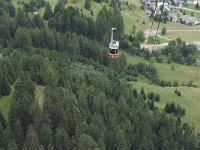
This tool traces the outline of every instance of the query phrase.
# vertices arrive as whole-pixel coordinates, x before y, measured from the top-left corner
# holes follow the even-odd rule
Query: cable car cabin
[[[119,58],[118,57],[119,43],[118,41],[115,41],[113,37],[114,37],[114,33],[113,33],[116,29],[117,28],[112,28],[111,31],[111,40],[109,44],[109,49],[108,58],[113,59]]]
[[[118,57],[119,46],[119,42],[117,41],[113,41],[113,42],[109,44],[109,49],[108,58],[113,59],[117,59]]]

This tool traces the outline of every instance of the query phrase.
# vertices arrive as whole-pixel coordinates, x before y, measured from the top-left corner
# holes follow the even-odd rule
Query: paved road
[[[141,44],[141,48],[145,48],[152,52],[153,50],[157,50],[165,48],[167,45],[168,47],[168,43],[164,43],[162,44],[157,45],[149,44]],[[197,50],[200,51],[200,44],[192,43],[197,46]],[[187,44],[189,44],[188,42]]]
[[[141,44],[141,48],[144,48],[142,47],[149,49],[149,51],[152,51],[153,49],[156,50],[164,48],[169,44],[167,43],[163,43],[165,44],[155,45],[153,47],[153,44]],[[155,35],[157,31],[157,36],[161,38],[164,38],[170,41],[171,39],[172,41],[172,39],[165,37],[164,37],[158,34],[162,33],[161,32],[161,30],[156,31],[155,29],[148,29],[145,31],[146,35]],[[166,30],[166,32],[200,32],[200,30]],[[192,45],[193,44],[196,45],[199,51],[200,51],[200,41],[193,41]],[[186,43],[189,44],[191,43]]]
[[[200,30],[189,30],[185,29],[187,30],[166,30],[166,32],[200,32]],[[156,30],[154,29],[147,29],[146,32],[148,32],[152,34],[156,34]],[[158,30],[158,34],[161,33],[161,30]]]
[[[142,47],[140,48],[145,48],[152,52],[154,50],[156,50],[164,48],[168,45],[168,43],[165,43],[157,45],[149,44],[143,44],[139,45]]]
[[[200,32],[200,30],[166,30],[166,32]]]
[[[195,4],[191,1],[187,1],[187,4],[193,5]]]

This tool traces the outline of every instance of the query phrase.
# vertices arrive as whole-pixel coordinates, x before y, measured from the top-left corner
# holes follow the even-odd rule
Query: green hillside
[[[136,31],[144,31],[151,28],[151,22],[149,18],[145,13],[145,11],[141,9],[141,4],[140,0],[128,0],[129,5],[134,5],[135,9],[131,9],[131,11],[126,5],[122,5],[122,7],[121,12],[124,19],[125,27],[125,33],[130,34],[132,31],[133,25],[136,26]],[[91,2],[91,10],[93,11],[94,15],[95,16],[91,16],[90,11],[84,9],[84,0],[77,0],[77,2],[75,4],[73,0],[69,0],[67,4],[66,3],[66,7],[70,6],[74,6],[78,7],[83,10],[83,12],[84,14],[94,18],[95,19],[100,9],[105,5],[109,7],[106,3],[102,3],[102,4],[92,1]],[[190,26],[178,23],[170,22],[166,22],[168,23],[162,23],[160,24],[160,28],[166,27],[168,29],[199,29],[199,26]],[[167,37],[174,39],[175,39],[182,36],[178,34],[170,33],[173,35],[167,35]],[[53,8],[54,8],[58,0],[48,0]],[[18,0],[12,0],[16,7],[22,7],[22,5],[17,3],[20,1]],[[44,11],[44,8],[42,8],[38,10],[40,14],[43,15]],[[153,28],[156,29],[158,24],[159,23],[155,22]],[[195,39],[193,38],[187,39],[187,35],[186,38],[186,40]],[[27,0],[26,3],[30,0]]]
[[[156,63],[156,62],[154,59],[151,63],[155,66],[159,73],[160,79],[170,81],[172,82],[177,81],[179,82],[179,85],[187,84],[188,82],[193,81],[193,83],[199,87],[200,87],[200,68],[196,66],[190,66],[182,65],[175,63]],[[132,57],[134,56],[127,55],[127,59],[129,64],[136,64],[141,62],[149,64],[151,62],[147,61],[144,58],[136,56]],[[175,70],[171,70],[172,66],[173,66]]]
[[[187,86],[173,87],[163,87],[155,85],[148,83],[149,81],[143,78],[140,78],[140,81],[136,82],[133,83],[133,87],[134,87],[139,90],[143,87],[145,91],[145,93],[154,92],[160,94],[160,98],[161,98],[160,102],[156,103],[156,106],[162,109],[165,107],[166,103],[175,102],[173,103],[178,104],[186,110],[186,114],[184,118],[184,121],[188,122],[195,127],[195,128],[199,133],[200,129],[200,122],[199,118],[200,114],[200,108],[199,110],[200,104],[200,71],[198,67],[194,66],[188,66],[172,63],[158,63],[154,62],[153,65],[155,66],[159,73],[160,79],[169,81],[173,82],[174,81],[178,81],[180,85],[185,84],[191,81],[192,80],[194,84],[198,86],[198,88],[186,87]],[[135,64],[143,62],[148,64],[150,62],[141,57],[127,55],[127,59],[129,64]],[[181,92],[182,96],[178,97],[174,92],[177,88]],[[173,65],[175,69],[175,70],[170,69]]]
[[[191,150],[199,149],[200,141],[198,140],[199,122],[197,121],[199,114],[198,106],[200,85],[198,71],[195,77],[194,72],[199,70],[194,65],[197,55],[195,46],[187,45],[179,39],[163,52],[166,56],[159,54],[151,54],[148,50],[140,48],[140,44],[145,41],[143,33],[139,31],[136,36],[130,35],[135,25],[136,31],[140,30],[144,31],[149,28],[149,20],[140,7],[140,1],[129,0],[120,7],[120,0],[113,0],[105,1],[100,4],[90,0],[86,0],[88,9],[91,1],[94,16],[87,10],[83,9],[84,0],[66,0],[60,0],[55,10],[54,16],[49,4],[43,19],[44,8],[35,9],[44,5],[45,0],[29,0],[32,2],[24,5],[24,10],[20,10],[16,13],[14,7],[9,0],[0,0],[0,73],[0,111],[0,135],[0,149],[27,150],[31,148],[38,150],[47,150],[51,149],[62,150],[83,150],[122,150],[134,149],[143,150],[147,149],[166,150],[174,150],[178,149]],[[108,44],[110,40],[110,29],[114,26],[118,29],[114,36],[119,38],[121,52],[118,58],[114,60],[107,58],[108,54],[113,54],[112,50],[108,53]],[[153,99],[161,102],[155,104],[156,108],[143,97],[150,91],[156,91],[156,96],[152,94]],[[176,88],[170,87],[163,88],[157,85],[168,86],[175,80],[179,80],[178,94],[183,96],[178,97],[174,92]],[[166,113],[162,110],[167,102],[174,102],[182,107],[171,106]],[[191,88],[181,85],[193,80],[198,88]],[[167,64],[169,60],[183,64],[193,64],[193,66],[178,65],[173,63]],[[15,7],[22,7],[24,2],[15,0]],[[41,16],[31,15],[32,11],[38,11]],[[136,95],[140,90],[143,86],[145,91],[138,96]],[[168,112],[182,116],[182,124],[178,117]],[[153,56],[162,62],[163,56],[163,63],[158,64]],[[53,8],[58,0],[50,2]],[[128,35],[124,35],[123,19],[125,23],[125,31]],[[134,56],[130,56],[125,52],[130,52]],[[186,126],[183,122],[191,123]],[[169,53],[175,57],[168,57]],[[140,61],[147,64],[138,64]],[[155,68],[148,64],[153,63]],[[12,92],[9,86],[13,86]],[[178,79],[186,74],[184,78]],[[76,7],[67,7],[71,5]],[[151,59],[148,61],[143,59]]]
[[[125,27],[125,32],[128,33],[132,32],[132,28],[134,24],[135,25],[137,30],[143,30],[144,28],[148,28],[149,24],[149,20],[147,15],[145,15],[144,10],[141,10],[140,5],[141,7],[140,0],[135,0],[133,1],[129,0],[129,4],[134,4],[135,6],[135,10],[128,10],[128,7],[126,6],[121,7],[123,8],[121,12],[122,12],[122,16],[124,17]],[[80,8],[80,9],[82,8],[84,14],[89,16],[92,17],[90,14],[90,11],[84,9],[84,0],[78,0],[77,3],[74,3],[73,0],[69,0],[67,4],[66,3],[66,7],[71,6],[75,6]],[[105,5],[108,6],[106,3],[102,3],[102,4],[92,1],[91,2],[91,10],[93,11],[94,15],[94,19],[95,19],[98,13],[102,7],[103,6]],[[58,0],[49,0],[50,4],[51,4],[52,8],[54,8]],[[17,3],[20,0],[12,0],[16,7],[21,7],[22,5]],[[42,9],[39,9],[39,12],[42,16],[44,12],[44,8],[40,8]],[[144,24],[143,25],[143,20],[146,23]],[[27,0],[26,3],[29,1],[30,0]],[[138,23],[137,21],[138,19]]]
[[[135,82],[133,83],[133,87],[139,90],[143,87],[145,91],[145,93],[154,92],[160,94],[160,102],[156,102],[155,105],[156,106],[159,108],[164,109],[164,108],[167,102],[168,103],[174,102],[177,106],[178,104],[182,107],[185,108],[186,112],[186,114],[183,119],[184,119],[183,122],[189,122],[191,126],[194,126],[197,132],[198,131],[199,133],[200,129],[200,119],[199,121],[200,111],[199,109],[200,105],[200,90],[199,88],[185,87],[177,87],[179,88],[173,87],[162,87],[154,85],[151,85],[142,81],[141,82],[139,81],[140,82]],[[177,88],[181,93],[182,96],[180,97],[177,96],[174,92]]]
[[[10,95],[2,97],[0,97],[0,109],[2,112],[5,118],[6,118],[7,120],[9,111],[12,101],[12,96],[13,96],[11,93]]]
[[[9,95],[7,96],[0,97],[0,109],[7,120],[9,111],[12,101],[13,93],[15,91],[11,91],[13,92]],[[46,89],[42,86],[36,85],[35,98],[38,102],[41,108],[42,104],[44,97],[44,89]]]

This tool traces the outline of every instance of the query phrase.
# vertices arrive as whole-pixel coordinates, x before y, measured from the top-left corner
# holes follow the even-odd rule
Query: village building
[[[173,22],[177,22],[178,18],[177,15],[173,14],[169,14],[171,15],[168,15],[168,20]]]
[[[183,15],[179,17],[181,23],[191,25],[196,25],[200,23],[197,19],[198,18],[186,15]]]

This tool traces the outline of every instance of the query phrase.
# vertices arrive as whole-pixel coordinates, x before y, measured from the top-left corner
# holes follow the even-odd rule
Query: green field
[[[7,120],[8,116],[8,115],[12,100],[12,96],[14,95],[11,94],[7,96],[5,96],[0,98],[0,109],[2,113]]]
[[[154,92],[160,94],[160,102],[156,102],[155,105],[156,106],[159,108],[164,109],[165,106],[167,102],[169,103],[174,102],[177,106],[178,104],[182,107],[185,108],[186,112],[186,114],[183,119],[184,122],[189,122],[190,124],[190,125],[194,126],[197,132],[199,132],[200,130],[200,118],[199,120],[200,112],[200,108],[199,110],[200,104],[200,90],[199,88],[181,87],[176,88],[180,91],[181,91],[182,96],[180,97],[179,97],[173,92],[177,89],[174,87],[162,87],[154,85],[151,85],[147,83],[139,82],[134,82],[133,85],[133,87],[139,90],[143,87],[145,91],[145,93],[152,92]]]
[[[11,104],[12,103],[13,91],[12,92],[10,95],[6,96],[0,98],[0,109],[2,112],[5,118],[8,119],[8,115]],[[35,98],[38,102],[41,108],[42,106],[42,105],[44,97],[44,89],[46,89],[42,86],[40,86],[36,85]]]
[[[36,87],[35,96],[36,101],[37,100],[40,107],[41,108],[42,108],[44,97],[44,92],[45,88],[46,87],[42,86],[37,85]]]
[[[194,84],[198,86],[200,89],[200,68],[196,66],[190,66],[182,65],[174,63],[156,63],[156,61],[154,60],[150,62],[156,67],[156,68],[159,73],[160,79],[170,81],[172,82],[177,81],[179,82],[179,85],[186,84],[192,80]],[[149,61],[144,60],[144,58],[136,56],[133,57],[129,55],[127,55],[127,59],[129,64],[136,64],[141,62],[149,64]],[[172,66],[174,66],[175,70],[171,70]]]
[[[193,32],[187,31],[189,32],[168,32],[166,35],[166,37],[172,39],[176,39],[180,37],[182,40],[192,43],[194,41],[200,41],[200,35],[199,37],[200,33],[200,32]]]
[[[199,120],[200,112],[200,108],[199,110],[200,104],[200,70],[198,67],[194,66],[189,66],[181,65],[173,63],[156,63],[155,61],[151,61],[151,63],[155,66],[159,73],[160,79],[161,79],[173,82],[174,80],[179,81],[179,84],[187,83],[193,79],[194,83],[199,87],[195,88],[183,86],[177,87],[178,90],[181,91],[182,96],[178,97],[174,92],[176,88],[176,87],[161,87],[156,85],[150,84],[148,80],[146,79],[140,78],[138,82],[134,83],[133,84],[134,87],[139,90],[140,90],[143,86],[146,92],[147,93],[153,91],[159,94],[160,94],[161,99],[159,103],[156,103],[156,106],[162,109],[164,108],[167,102],[173,102],[185,108],[186,112],[186,116],[184,117],[184,121],[188,122],[192,125],[196,127],[195,128],[199,133],[200,129],[200,118]],[[149,61],[144,60],[144,58],[136,56],[133,56],[127,55],[128,64],[136,64],[142,62],[148,64],[149,64]],[[173,67],[174,65],[175,70],[171,70],[172,65]]]
[[[195,5],[187,5],[183,7],[191,9],[195,10],[199,10],[195,8],[197,6]]]

